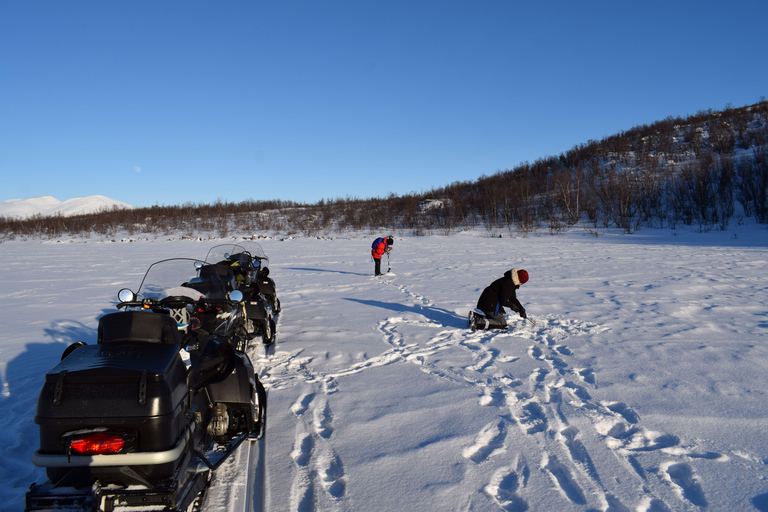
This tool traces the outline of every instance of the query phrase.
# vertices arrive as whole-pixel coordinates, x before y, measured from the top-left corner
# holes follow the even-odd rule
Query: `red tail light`
[[[117,453],[124,447],[124,441],[122,436],[99,433],[77,438],[72,440],[71,445],[72,451],[83,455],[112,454]]]

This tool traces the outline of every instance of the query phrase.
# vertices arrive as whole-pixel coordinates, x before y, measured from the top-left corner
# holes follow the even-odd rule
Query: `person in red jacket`
[[[375,276],[382,275],[381,270],[381,259],[384,254],[389,254],[390,251],[393,244],[393,240],[392,236],[385,237],[380,237],[375,240],[372,245],[372,252],[371,252],[375,265]]]

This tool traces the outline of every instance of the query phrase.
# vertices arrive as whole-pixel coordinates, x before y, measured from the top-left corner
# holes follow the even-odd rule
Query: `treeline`
[[[212,204],[192,204],[106,211],[90,215],[42,217],[38,216],[22,220],[0,217],[0,237],[6,239],[18,236],[45,237],[106,235],[207,235],[224,237],[234,233],[272,232],[312,236],[331,232],[387,230],[417,234],[443,233],[482,226],[490,231],[509,230],[528,232],[545,229],[554,234],[581,222],[596,228],[618,227],[629,233],[644,227],[673,229],[687,225],[700,230],[725,229],[734,218],[737,203],[745,215],[768,224],[768,101],[762,99],[758,104],[719,111],[706,110],[685,118],[676,117],[633,128],[598,141],[589,141],[559,155],[548,157],[472,181],[458,182],[424,192],[365,199],[348,197],[322,200],[312,205],[281,200],[232,202],[219,200]]]

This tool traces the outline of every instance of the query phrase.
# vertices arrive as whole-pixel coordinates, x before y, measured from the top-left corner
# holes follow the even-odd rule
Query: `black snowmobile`
[[[247,241],[217,245],[210,249],[206,257],[206,262],[214,266],[221,274],[225,280],[233,279],[233,288],[242,291],[244,298],[245,320],[244,326],[247,333],[253,338],[261,336],[265,345],[271,345],[276,339],[276,317],[280,311],[280,302],[277,297],[275,283],[269,276],[269,259],[258,243]],[[230,272],[234,274],[232,278],[228,277]]]
[[[215,470],[243,441],[260,439],[264,432],[266,417],[266,393],[247,355],[237,348],[243,346],[236,333],[242,295],[240,291],[225,292],[224,284],[204,263],[189,259],[170,259],[151,265],[136,294],[125,288],[118,293],[120,311],[100,317],[96,344],[75,343],[64,350],[61,362],[46,374],[34,418],[40,429],[40,449],[33,455],[32,463],[46,469],[47,481],[32,485],[26,497],[26,511],[61,510],[105,511],[134,510],[186,511],[198,506]]]

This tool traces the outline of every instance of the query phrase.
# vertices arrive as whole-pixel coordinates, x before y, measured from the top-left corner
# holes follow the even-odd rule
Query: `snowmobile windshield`
[[[264,268],[269,266],[269,260],[260,244],[248,241],[243,241],[237,243],[223,244],[212,247],[209,251],[205,261],[209,263],[229,262],[234,264],[238,264],[244,268],[251,264],[255,268]]]
[[[153,298],[160,300],[167,297],[184,296],[197,300],[201,298],[214,299],[224,299],[227,295],[227,288],[218,272],[212,266],[198,260],[185,258],[176,258],[159,261],[151,265],[145,275],[137,293],[140,300]]]

